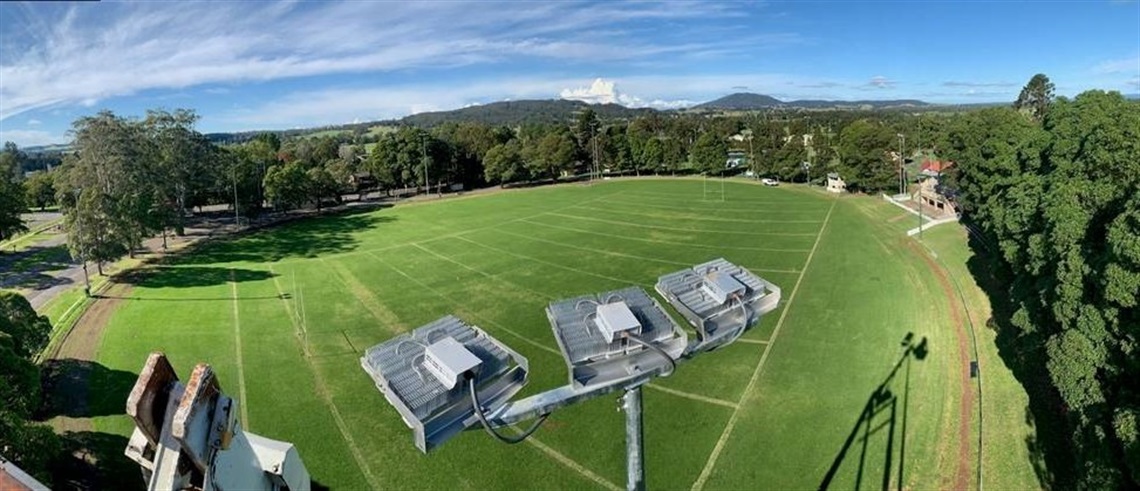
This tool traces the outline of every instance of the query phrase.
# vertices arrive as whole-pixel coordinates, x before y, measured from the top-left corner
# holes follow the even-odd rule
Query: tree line
[[[1062,469],[1072,482],[1055,483],[1062,487],[1126,490],[1140,485],[1140,314],[1140,102],[1127,100],[1118,93],[1089,91],[1072,98],[1053,99],[1053,86],[1044,75],[1032,78],[1014,108],[988,109],[963,115],[944,135],[946,155],[960,164],[952,171],[966,219],[977,226],[997,266],[992,272],[1001,288],[996,297],[1008,302],[1006,319],[996,327],[1011,340],[1007,345],[1015,365],[1028,366],[1046,381],[1045,399],[1055,400],[1062,421],[1067,423],[1065,447],[1073,469]]]
[[[73,150],[49,177],[19,177],[19,150],[10,144],[0,157],[0,240],[22,230],[17,211],[57,201],[64,212],[73,256],[98,263],[130,254],[147,236],[181,232],[189,208],[226,203],[242,215],[339,202],[347,194],[379,190],[391,193],[557,180],[588,172],[723,174],[751,170],[755,175],[800,181],[838,172],[854,191],[875,192],[896,190],[901,165],[920,152],[956,162],[944,179],[958,194],[965,221],[975,225],[997,266],[993,272],[1011,305],[1008,318],[997,323],[1001,335],[1012,337],[1018,362],[1042,372],[1071,432],[1065,448],[1073,457],[1075,482],[1098,488],[1140,484],[1140,396],[1137,392],[1140,279],[1140,104],[1113,93],[1090,91],[1071,99],[1055,98],[1048,78],[1039,74],[1031,79],[1013,106],[960,113],[824,111],[768,111],[739,115],[649,113],[631,118],[602,118],[589,107],[567,122],[501,126],[469,121],[440,123],[430,128],[403,126],[363,140],[360,133],[283,139],[264,133],[239,144],[217,145],[196,130],[197,115],[190,111],[149,111],[143,119],[129,119],[106,112],[75,121]],[[730,152],[747,157],[745,167],[729,168],[725,162]]]

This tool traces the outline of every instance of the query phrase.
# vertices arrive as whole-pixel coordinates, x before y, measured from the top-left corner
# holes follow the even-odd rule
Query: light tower
[[[645,490],[641,386],[657,377],[669,376],[676,370],[678,362],[732,342],[779,303],[780,288],[721,258],[659,278],[658,291],[698,329],[698,339],[691,341],[657,301],[638,286],[560,300],[548,305],[545,312],[569,372],[568,384],[517,400],[510,400],[527,382],[528,360],[482,330],[450,315],[365,350],[361,365],[413,432],[416,447],[427,453],[463,431],[478,426],[500,441],[518,444],[536,431],[552,411],[620,390],[626,419],[627,490]],[[534,419],[530,427],[515,436],[501,433],[502,427]]]

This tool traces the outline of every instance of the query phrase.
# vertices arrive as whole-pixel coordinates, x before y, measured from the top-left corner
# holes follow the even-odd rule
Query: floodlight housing
[[[465,379],[469,376],[474,378],[480,400],[485,410],[489,412],[500,408],[527,383],[528,363],[525,358],[477,327],[469,325],[454,316],[447,316],[369,348],[361,359],[361,366],[373,379],[377,387],[413,431],[417,448],[426,453],[462,431],[478,424]]]
[[[596,324],[607,343],[612,343],[615,337],[622,333],[640,334],[641,325],[624,300],[597,306],[595,319]]]
[[[578,388],[606,385],[617,385],[636,380],[644,380],[669,368],[685,351],[688,336],[665,312],[660,304],[640,288],[631,287],[625,289],[567,299],[551,303],[546,311],[557,341],[569,368],[571,386]],[[661,353],[632,341],[624,336],[631,335],[661,350]],[[662,354],[666,354],[672,359],[668,361]]]
[[[442,384],[449,389],[454,388],[463,378],[466,373],[474,374],[474,370],[480,366],[482,361],[453,338],[449,337],[444,338],[426,347],[424,361],[425,366],[436,378]]]
[[[697,329],[701,349],[713,348],[735,340],[742,332],[756,323],[761,316],[775,309],[781,296],[781,289],[774,284],[722,258],[720,258],[660,277],[655,289]]]

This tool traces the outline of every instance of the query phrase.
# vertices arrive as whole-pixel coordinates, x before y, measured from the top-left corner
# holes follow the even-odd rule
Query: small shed
[[[833,172],[827,174],[827,178],[826,191],[834,193],[841,193],[846,191],[846,185],[843,179],[839,175],[838,173]]]

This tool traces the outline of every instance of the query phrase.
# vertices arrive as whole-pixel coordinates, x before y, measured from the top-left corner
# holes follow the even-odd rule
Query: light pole
[[[240,225],[239,207],[238,200],[238,196],[236,174],[237,167],[236,162],[232,170],[232,176],[234,200],[235,227]]]
[[[430,188],[428,172],[429,172],[428,163],[428,159],[426,151],[426,143],[427,137],[426,133],[421,135],[422,151],[422,159],[424,171],[425,193],[430,195]]]
[[[899,167],[899,176],[900,194],[905,194],[905,185],[906,181],[905,176],[905,158],[904,154],[905,148],[905,134],[899,133],[896,135],[900,138]]]

